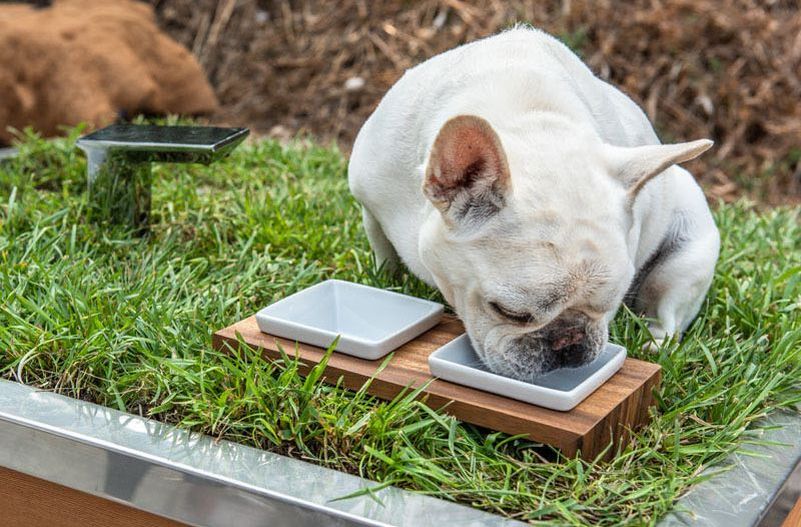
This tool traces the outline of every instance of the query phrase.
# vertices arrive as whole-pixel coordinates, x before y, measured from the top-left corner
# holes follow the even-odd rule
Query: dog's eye
[[[490,302],[489,305],[499,315],[516,323],[523,324],[527,324],[532,322],[533,318],[531,314],[512,311],[495,302]]]

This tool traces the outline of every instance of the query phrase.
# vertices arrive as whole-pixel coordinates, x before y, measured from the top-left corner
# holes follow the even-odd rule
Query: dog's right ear
[[[631,147],[625,147],[606,145],[606,155],[614,177],[626,187],[631,202],[649,181],[674,164],[678,164],[694,159],[710,148],[714,142],[708,139],[701,139],[695,141],[672,144],[660,144]]]
[[[510,175],[506,156],[498,136],[487,120],[471,115],[461,115],[450,119],[441,128],[433,145],[425,171],[423,193],[440,210],[448,225],[463,222],[481,222],[499,211],[505,204],[507,194],[510,189]]]

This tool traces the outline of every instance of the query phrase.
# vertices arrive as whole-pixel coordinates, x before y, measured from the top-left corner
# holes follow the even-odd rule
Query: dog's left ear
[[[511,185],[509,169],[505,152],[498,136],[490,124],[483,118],[472,115],[459,115],[447,121],[440,130],[433,144],[425,171],[423,193],[440,211],[446,222],[451,225],[458,223],[477,223],[490,217],[505,205],[506,197]]]
[[[605,146],[606,154],[613,176],[625,186],[632,198],[636,196],[646,183],[672,165],[688,161],[697,157],[713,145],[713,141],[705,139],[683,143],[650,145],[634,147]]]

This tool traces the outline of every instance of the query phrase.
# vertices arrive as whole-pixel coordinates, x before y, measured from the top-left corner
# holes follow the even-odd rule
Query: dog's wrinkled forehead
[[[605,286],[610,278],[608,271],[600,266],[584,265],[576,265],[566,269],[558,269],[552,266],[550,274],[521,273],[501,275],[495,280],[484,284],[484,293],[489,299],[503,302],[503,306],[510,308],[524,308],[527,314],[544,316],[557,312],[582,297],[588,296]]]
[[[574,281],[597,275],[598,267],[609,264],[609,258],[626,258],[626,245],[625,234],[629,228],[627,216],[619,211],[617,205],[608,206],[609,199],[598,207],[593,206],[591,199],[577,201],[581,206],[573,206],[563,194],[547,194],[539,197],[513,195],[508,200],[507,206],[481,228],[463,237],[451,231],[451,238],[458,243],[462,237],[465,245],[489,253],[496,253],[508,263],[524,260],[521,264],[528,267],[541,264],[550,267],[552,271],[560,270]]]
[[[515,220],[512,207],[507,207],[497,217],[469,235],[454,235],[452,230],[433,249],[432,267],[448,277],[449,285],[460,290],[454,292],[458,295],[472,289],[482,302],[496,302],[511,311],[527,313],[533,319],[547,319],[568,306],[580,306],[590,312],[601,313],[611,310],[628,280],[623,235],[606,232],[604,227],[594,228],[594,223],[583,225],[567,222],[559,215],[546,215],[536,222]]]

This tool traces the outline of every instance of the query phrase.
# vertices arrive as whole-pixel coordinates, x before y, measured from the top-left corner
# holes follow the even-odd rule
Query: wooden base
[[[782,527],[797,527],[801,526],[801,497],[796,502],[794,506],[782,524]]]
[[[186,525],[126,505],[79,491],[0,466],[0,510],[2,514],[0,525],[22,527],[181,527]]]
[[[578,453],[585,459],[595,458],[611,441],[616,447],[628,441],[629,431],[649,421],[648,409],[653,403],[652,392],[660,383],[660,365],[628,358],[619,372],[571,411],[562,413],[479,390],[440,380],[433,381],[423,393],[427,404],[435,409],[447,405],[444,411],[463,421],[510,434],[527,434],[532,439],[557,448],[570,458]],[[454,317],[446,316],[439,325],[396,350],[388,365],[376,376],[368,390],[370,394],[390,401],[407,387],[416,387],[432,379],[427,362],[429,354],[464,332],[463,324]],[[279,344],[290,357],[296,352],[303,365],[300,372],[304,374],[322,359],[324,349],[276,337],[260,332],[254,316],[214,333],[213,340],[215,349],[238,348],[237,334],[249,346],[261,350],[267,359],[280,359]],[[383,360],[369,361],[334,352],[324,372],[324,381],[334,384],[341,377],[346,388],[357,390],[374,374]],[[614,448],[607,453],[613,455]]]

